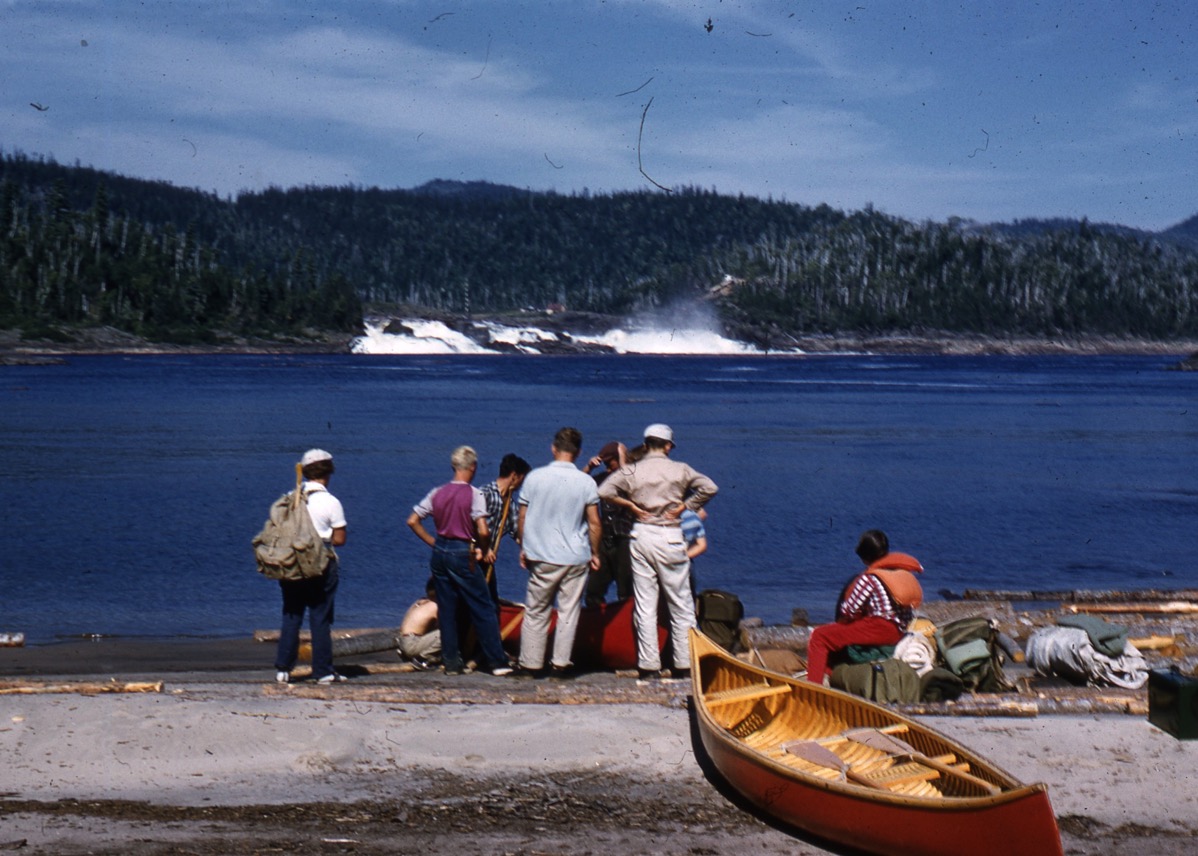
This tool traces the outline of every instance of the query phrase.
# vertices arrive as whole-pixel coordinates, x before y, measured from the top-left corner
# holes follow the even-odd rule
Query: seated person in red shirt
[[[865,570],[850,581],[838,603],[836,621],[813,629],[809,642],[807,681],[822,684],[831,673],[828,657],[853,645],[872,646],[895,645],[904,634],[913,617],[913,611],[922,601],[922,590],[915,575],[924,569],[911,555],[890,552],[888,538],[882,530],[869,530],[861,536],[855,552],[866,565]]]

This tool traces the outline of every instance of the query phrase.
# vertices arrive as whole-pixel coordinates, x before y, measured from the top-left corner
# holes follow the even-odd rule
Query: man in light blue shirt
[[[599,497],[594,480],[578,469],[575,462],[581,450],[582,436],[578,429],[566,427],[557,431],[551,449],[554,461],[529,473],[521,489],[518,529],[522,549],[521,564],[529,573],[519,661],[522,675],[539,676],[543,673],[552,607],[556,596],[558,612],[551,663],[553,675],[564,677],[572,663],[572,651],[587,574],[599,568],[601,526],[598,508]]]

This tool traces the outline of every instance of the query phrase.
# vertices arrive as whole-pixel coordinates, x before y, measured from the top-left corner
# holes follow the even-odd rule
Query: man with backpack
[[[297,579],[279,579],[283,602],[282,624],[275,660],[277,683],[288,683],[298,657],[300,631],[306,609],[309,615],[312,651],[312,676],[319,684],[329,684],[346,680],[333,669],[331,630],[334,619],[334,596],[338,585],[339,563],[336,553],[331,549],[346,544],[347,525],[341,502],[328,491],[328,483],[334,471],[333,457],[328,451],[313,448],[305,452],[300,461],[304,482],[300,488],[309,514],[318,535],[329,549],[329,561],[322,575]]]

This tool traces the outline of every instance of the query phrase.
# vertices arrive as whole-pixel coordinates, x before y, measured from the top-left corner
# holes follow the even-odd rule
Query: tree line
[[[958,220],[916,223],[868,208],[855,212],[686,188],[606,194],[534,192],[484,183],[433,182],[412,190],[343,187],[272,188],[229,198],[17,154],[0,156],[0,327],[42,328],[101,322],[150,337],[201,338],[223,331],[276,334],[306,329],[353,330],[360,324],[364,308],[402,304],[412,309],[467,314],[543,308],[551,304],[593,313],[628,315],[695,301],[710,301],[734,336],[765,341],[808,333],[955,333],[1131,336],[1162,339],[1198,335],[1198,253],[1182,241],[1120,227],[1065,221],[986,226]]]

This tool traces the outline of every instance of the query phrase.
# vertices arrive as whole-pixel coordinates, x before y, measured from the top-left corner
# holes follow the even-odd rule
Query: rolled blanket
[[[1110,657],[1117,658],[1123,654],[1128,635],[1128,628],[1108,622],[1102,617],[1088,614],[1076,614],[1059,617],[1057,623],[1061,626],[1077,628],[1084,630],[1096,650]]]
[[[1114,686],[1135,689],[1142,687],[1148,680],[1148,668],[1144,657],[1131,642],[1126,644],[1121,655],[1114,657],[1101,653],[1094,647],[1085,631],[1079,628],[1050,626],[1038,629],[1029,638],[1026,645],[1028,665],[1040,675],[1061,677],[1076,684],[1094,686]]]
[[[903,661],[915,669],[921,678],[934,668],[936,661],[936,651],[934,642],[922,633],[918,632],[907,632],[894,648],[894,657]]]

